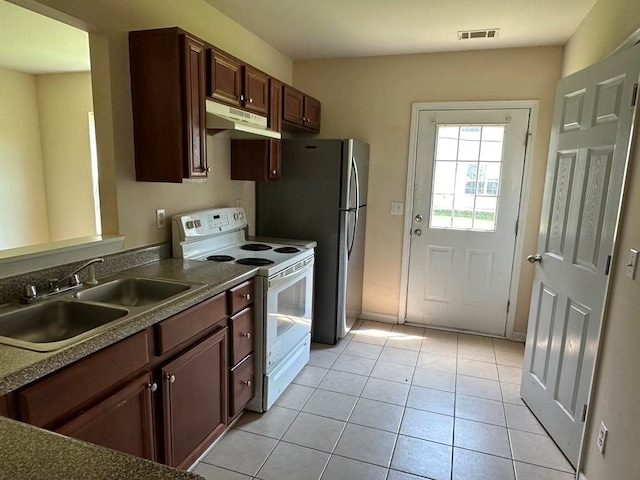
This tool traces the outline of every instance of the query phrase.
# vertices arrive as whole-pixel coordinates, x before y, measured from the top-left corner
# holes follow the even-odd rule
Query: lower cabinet
[[[58,433],[151,460],[157,460],[155,444],[155,435],[152,394],[158,387],[153,382],[151,374],[147,374],[139,377],[117,392],[78,416],[68,423],[57,429]]]
[[[226,430],[230,416],[237,416],[254,394],[253,326],[254,314],[252,303],[253,284],[250,280],[200,303],[149,328],[109,346],[11,394],[0,398],[0,414],[75,438],[179,468],[188,468]],[[231,333],[237,337],[232,342]]]
[[[168,465],[183,468],[190,466],[209,445],[213,439],[223,432],[227,423],[227,360],[228,356],[227,345],[227,328],[225,327],[163,366],[161,370],[163,381],[163,404],[165,447],[165,461]]]

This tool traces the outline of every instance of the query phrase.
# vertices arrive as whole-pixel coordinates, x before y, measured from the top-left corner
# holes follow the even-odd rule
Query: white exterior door
[[[423,110],[418,115],[417,148],[407,295],[407,322],[500,335],[505,335],[508,303],[527,135],[530,115],[528,108],[497,110]]]
[[[635,109],[632,104],[640,63],[640,47],[635,47],[561,80],[558,84],[545,187],[537,257],[530,256],[529,260],[536,263],[523,370],[522,397],[575,467],[578,460],[601,325],[604,302],[627,160],[631,129]]]

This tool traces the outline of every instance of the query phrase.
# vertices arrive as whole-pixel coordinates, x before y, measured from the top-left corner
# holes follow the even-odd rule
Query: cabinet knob
[[[211,171],[211,166],[210,168],[209,166],[205,168],[205,171],[208,173],[212,172]]]
[[[152,391],[150,392],[156,392],[158,388],[158,386],[156,382],[152,382],[154,383],[148,384],[148,388]]]
[[[166,376],[166,381],[167,381],[171,384],[173,384],[175,382],[176,378],[174,374],[171,374]]]
[[[272,175],[276,175],[277,174],[277,170],[272,170]]]
[[[240,96],[240,100],[243,101],[244,101],[244,96],[242,93]]]
[[[253,103],[253,99],[251,98],[249,98],[249,103]]]
[[[242,297],[243,299],[248,301],[251,300],[251,294],[247,293],[248,294],[243,294]]]
[[[252,384],[253,383],[249,380],[245,380],[247,381],[241,381],[241,384],[245,386],[250,387]]]
[[[241,336],[245,338],[250,339],[251,337],[251,333],[249,332],[245,333],[242,333]]]

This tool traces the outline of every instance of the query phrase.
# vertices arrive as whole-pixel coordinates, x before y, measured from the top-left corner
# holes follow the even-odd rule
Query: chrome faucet
[[[49,293],[38,295],[35,285],[26,285],[24,288],[24,294],[20,299],[22,303],[32,303],[39,300],[43,300],[52,296],[82,287],[84,285],[80,280],[79,273],[86,268],[88,268],[88,278],[84,283],[88,285],[96,285],[97,283],[95,272],[95,264],[104,262],[103,257],[90,260],[61,279],[51,279],[48,281]],[[68,281],[68,285],[64,287],[59,287],[64,281]]]

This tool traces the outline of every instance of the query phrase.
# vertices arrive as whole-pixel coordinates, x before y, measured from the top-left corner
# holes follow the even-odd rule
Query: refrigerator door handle
[[[354,157],[351,158],[352,166],[355,178],[356,196],[356,205],[350,207],[356,208],[356,209],[360,207],[360,191],[359,176],[358,171],[357,164]]]
[[[351,240],[347,253],[347,259],[350,259],[353,248],[355,242],[357,231],[357,227],[359,218],[359,214],[358,209],[354,209],[356,210],[352,210],[348,213],[354,213],[355,215],[355,221],[353,222]]]
[[[357,164],[355,159],[352,155],[351,160],[355,183],[356,203],[351,209],[355,214],[355,219],[352,230],[353,230],[350,244],[348,248],[348,253],[347,258],[349,259],[351,256],[352,250],[355,242],[355,238],[357,233],[357,229],[359,217],[360,198],[359,185],[359,181]]]

